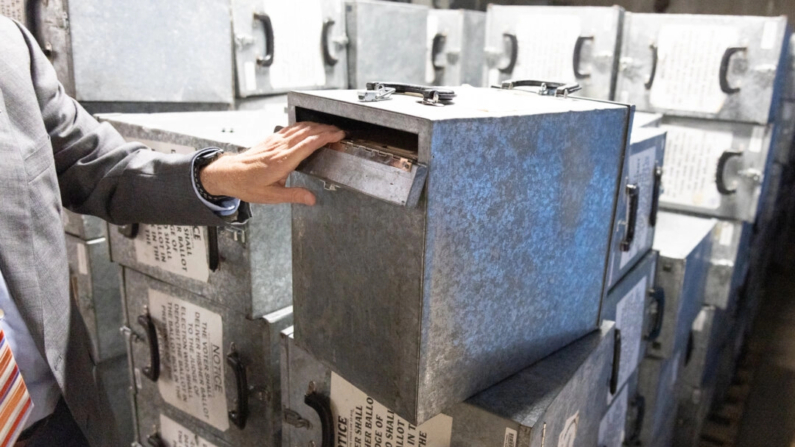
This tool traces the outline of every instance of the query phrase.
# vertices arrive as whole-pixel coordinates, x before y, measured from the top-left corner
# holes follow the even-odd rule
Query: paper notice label
[[[196,151],[195,147],[165,142],[143,139],[139,139],[124,137],[128,141],[136,141],[141,143],[158,152],[169,154],[171,153],[184,154],[190,154]]]
[[[160,435],[166,447],[216,447],[217,446],[200,437],[195,433],[172,420],[166,416],[161,414],[160,417]]]
[[[337,434],[337,445],[359,445],[361,439],[371,439],[374,445],[413,445],[423,445],[429,447],[449,447],[451,442],[452,426],[452,418],[441,413],[417,427],[409,423],[336,374],[332,372],[330,396],[332,411],[338,427]]]
[[[628,393],[626,385],[616,396],[612,404],[600,422],[598,440],[598,446],[620,446],[623,444],[626,422],[626,417],[628,405]]]
[[[78,270],[81,275],[88,275],[88,270],[87,249],[84,243],[78,243],[77,246]]]
[[[326,76],[322,50],[320,46],[323,21],[322,9],[320,0],[265,0],[265,9],[271,20],[274,37],[274,63],[268,68],[270,76],[271,86],[275,89],[281,89],[299,87],[322,86],[326,84]]]
[[[735,28],[727,26],[669,24],[661,27],[658,37],[658,58],[656,74],[649,98],[651,104],[655,107],[664,109],[685,110],[706,113],[719,113],[727,97],[720,88],[719,77],[721,60],[727,47],[735,46],[738,41],[738,33]]]
[[[628,163],[629,167],[629,171],[628,184],[633,184],[638,186],[639,198],[634,238],[628,251],[621,252],[620,267],[622,268],[634,258],[642,247],[647,247],[649,229],[648,220],[651,210],[652,195],[654,178],[653,171],[655,163],[656,148],[651,148],[638,153],[630,155]],[[625,225],[628,220],[628,215],[624,215],[624,219]]]
[[[639,364],[642,338],[645,298],[648,288],[647,275],[643,277],[617,304],[616,313],[616,329],[621,331],[621,346],[618,387],[622,386]]]
[[[558,443],[557,447],[574,447],[576,438],[579,420],[579,410],[574,415],[570,416],[566,421],[564,428],[559,436]]]
[[[718,160],[723,152],[732,149],[733,136],[730,132],[710,131],[672,126],[662,126],[667,130],[666,147],[664,159],[663,191],[659,200],[670,203],[712,209],[718,208],[722,202],[715,181]]]
[[[161,374],[157,383],[161,395],[167,403],[222,431],[228,430],[229,425],[225,387],[225,362],[223,350],[223,323],[220,315],[198,306],[155,290],[149,289],[149,311],[157,327],[160,346],[161,366]]]
[[[506,428],[505,433],[503,444],[503,447],[516,447],[517,437],[517,431],[510,428]]]
[[[426,58],[425,83],[431,84],[435,81],[436,75],[432,62],[433,41],[439,30],[439,23],[438,16],[430,13],[427,18],[426,52]]]
[[[251,91],[257,91],[257,80],[256,67],[255,62],[249,61],[244,63],[244,75],[246,90]]]
[[[200,281],[208,282],[209,276],[207,227],[189,226],[159,225],[146,225],[142,224],[134,241],[136,260],[143,264]]]
[[[516,29],[516,35],[518,43],[517,61],[512,75],[513,79],[533,79],[557,82],[575,82],[573,67],[572,56],[581,28],[579,17],[563,15],[544,15],[528,14],[521,17]]]
[[[719,244],[723,246],[727,246],[731,245],[733,239],[734,233],[734,225],[729,222],[721,222],[718,227],[720,232],[719,239]]]
[[[764,50],[769,50],[774,48],[776,41],[776,37],[778,33],[778,23],[772,20],[765,22],[764,26],[761,40],[760,44],[760,48]]]

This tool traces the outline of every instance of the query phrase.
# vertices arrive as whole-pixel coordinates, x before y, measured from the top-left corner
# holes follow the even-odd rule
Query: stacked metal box
[[[279,332],[292,324],[292,299],[289,206],[252,205],[253,216],[246,224],[226,227],[188,227],[140,224],[108,228],[112,260],[124,267],[121,274],[130,376],[134,384],[133,405],[136,443],[159,445],[180,445],[177,440],[197,437],[215,446],[279,446],[282,417],[279,384]],[[207,147],[217,147],[232,153],[242,151],[265,139],[277,125],[286,125],[285,105],[281,104],[258,111],[168,113],[164,114],[100,114],[99,120],[111,123],[129,141],[140,141],[156,151],[186,153]]]
[[[426,60],[426,73],[425,80],[426,84],[433,85],[460,86],[464,84],[479,87],[485,86],[484,72],[485,54],[484,47],[486,14],[480,11],[431,9],[428,13],[427,26],[427,46],[429,56]]]

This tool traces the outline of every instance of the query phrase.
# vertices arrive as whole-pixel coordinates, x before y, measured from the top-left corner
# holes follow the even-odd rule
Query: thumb
[[[295,187],[285,187],[277,184],[267,188],[267,192],[263,196],[264,202],[272,204],[285,203],[294,203],[312,206],[316,203],[316,199],[313,193],[306,189]]]

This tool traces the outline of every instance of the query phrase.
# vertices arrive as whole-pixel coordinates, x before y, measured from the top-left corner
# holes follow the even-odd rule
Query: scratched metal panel
[[[367,0],[346,1],[346,22],[349,41],[348,46],[348,88],[364,88],[367,82],[398,82],[425,85],[427,20],[428,8],[424,6],[390,2]]]
[[[486,56],[488,67],[488,84],[496,84],[509,79],[523,79],[528,77],[521,73],[521,68],[516,68],[511,72],[505,72],[512,51],[517,51],[516,65],[522,65],[521,55],[529,51],[541,53],[551,47],[556,51],[568,52],[564,57],[566,61],[572,61],[571,70],[566,79],[541,79],[562,82],[577,82],[584,88],[576,95],[608,100],[613,98],[624,10],[619,7],[505,6],[490,4],[487,11],[486,40]],[[577,54],[577,45],[548,41],[531,42],[534,49],[529,50],[521,48],[513,49],[505,34],[521,37],[522,28],[531,25],[523,22],[535,18],[553,24],[562,16],[579,21],[580,38],[585,40]],[[554,56],[546,56],[543,63],[553,63]],[[575,70],[574,63],[579,60],[579,77]]]
[[[234,96],[231,14],[229,2],[222,0],[195,1],[189,0],[160,1],[148,0],[134,2],[98,0],[69,1],[68,13],[76,99],[83,101],[106,101],[232,103]]]
[[[105,233],[106,223],[100,218],[93,216],[78,214],[63,208],[62,218],[65,232],[66,233],[84,240],[90,240],[105,237]]]
[[[712,243],[712,232],[715,226],[715,220],[662,212],[658,216],[657,235],[654,242],[654,249],[660,252],[656,275],[656,285],[664,289],[665,305],[661,335],[649,344],[647,353],[656,357],[669,358],[673,353],[683,351],[687,344],[692,324],[703,304],[709,259]]]
[[[210,300],[251,316],[261,316],[290,305],[292,300],[290,225],[290,205],[252,205],[253,217],[243,227],[218,227],[217,247],[219,262],[217,270],[211,271],[206,282],[170,272],[164,269],[141,263],[136,255],[134,240],[123,235],[116,226],[110,225],[108,234],[113,261],[205,297]],[[283,106],[275,105],[263,111],[166,113],[162,114],[115,114],[101,115],[100,120],[111,122],[124,137],[133,140],[140,139],[200,149],[213,146],[232,152],[242,151],[264,139],[273,132],[274,126],[287,124]],[[138,238],[145,237],[140,231]]]
[[[428,13],[428,49],[430,57],[426,61],[429,67],[427,71],[426,82],[434,85],[455,86],[466,84],[478,87],[486,87],[484,78],[485,66],[485,28],[486,14],[480,11],[462,10],[431,9]],[[438,53],[433,53],[433,42],[435,36],[443,36],[443,43],[440,47]],[[436,65],[435,70],[432,64]]]
[[[639,417],[644,417],[645,405],[643,397],[638,394],[638,372],[636,368],[624,385],[616,394],[617,398],[612,401],[605,413],[600,424],[598,446],[620,446],[625,441],[629,445],[638,438],[640,432],[636,424],[643,422]]]
[[[645,412],[639,437],[641,445],[667,445],[660,441],[670,437],[676,410],[679,385],[678,377],[683,355],[682,351],[678,352],[667,359],[661,359],[647,356],[641,363],[638,373],[638,393],[644,397],[645,405]]]
[[[589,446],[598,434],[600,417],[607,408],[606,398],[611,374],[615,332],[613,322],[606,322],[600,329],[585,336],[532,366],[523,370],[504,381],[446,410],[443,414],[452,418],[452,439],[450,445],[472,447],[504,447],[507,430],[514,430],[516,446],[524,447],[543,447],[545,438],[559,440],[564,430],[573,430],[576,436],[572,447]],[[309,385],[313,384],[316,392],[328,398],[333,398],[331,379],[332,370],[296,345],[289,330],[282,334],[282,398],[287,416],[283,431],[283,446],[320,445],[324,428],[315,411],[303,402]],[[339,442],[353,444],[354,425],[351,420],[349,425],[344,423],[330,428]],[[330,399],[327,403],[334,413],[338,403]],[[345,433],[339,427],[348,429]]]
[[[316,207],[293,207],[293,245],[297,343],[352,382],[413,423],[423,421],[512,374],[595,328],[604,281],[608,246],[629,117],[628,107],[580,99],[543,97],[533,93],[461,88],[454,106],[430,107],[419,104],[415,97],[399,95],[381,103],[359,103],[353,91],[306,92],[289,94],[291,121],[315,111],[407,131],[416,136],[419,162],[428,164],[428,181],[416,207],[394,205],[340,186],[331,188],[303,172],[293,177],[295,184],[309,189],[319,197]]]
[[[635,104],[639,110],[684,116],[765,124],[773,120],[778,102],[783,95],[789,34],[786,17],[727,16],[672,14],[642,14],[626,13],[624,23],[623,39],[616,91],[616,100]],[[666,70],[662,58],[655,63],[655,48],[659,48],[661,32],[672,32],[682,36],[692,33],[694,42],[688,48],[676,47],[683,56]],[[728,89],[740,88],[734,93],[724,93],[720,85],[720,67],[728,47],[747,48],[731,56],[727,71]],[[703,97],[673,99],[677,88],[680,93],[698,90]],[[655,94],[669,79],[673,83],[669,89]],[[683,85],[678,81],[693,78],[693,85]],[[735,35],[735,40],[722,42],[718,36],[728,40]],[[651,102],[658,93],[661,98]],[[659,65],[661,70],[652,70]]]
[[[749,223],[724,220],[720,220],[716,225],[716,229],[712,237],[712,251],[705,290],[704,305],[712,305],[725,310],[734,308],[741,288],[747,276],[749,265],[748,261],[753,224]]]
[[[132,363],[137,391],[136,400],[139,436],[145,439],[158,426],[161,413],[182,424],[196,429],[197,434],[211,441],[218,439],[230,445],[244,447],[280,445],[281,417],[279,366],[279,332],[292,325],[292,308],[286,308],[262,317],[251,319],[240,313],[230,310],[191,293],[129,269],[125,268],[123,274],[128,326],[133,330],[132,353]],[[249,406],[249,414],[245,427],[241,430],[230,421],[227,431],[221,431],[209,424],[171,406],[161,397],[157,383],[152,381],[141,372],[141,368],[150,365],[150,347],[144,327],[138,323],[139,316],[146,314],[151,289],[184,301],[221,316],[223,328],[223,346],[218,348],[224,353],[218,368],[223,368],[224,390],[228,410],[236,410],[238,400],[236,375],[233,370],[225,361],[232,344],[245,365],[248,386],[246,398]],[[170,332],[162,321],[157,320],[154,308],[152,313],[156,329],[161,362],[161,378],[169,375],[168,342]]]
[[[613,228],[608,279],[608,287],[614,286],[642,258],[653,244],[656,216],[659,207],[653,203],[660,197],[655,198],[654,193],[662,190],[661,180],[664,169],[663,162],[665,146],[665,131],[657,129],[633,129],[631,141],[624,159],[622,178],[622,186],[619,191],[616,215]],[[632,193],[637,194],[637,201],[633,204],[629,197]],[[634,192],[629,191],[634,187]],[[635,219],[632,223],[633,215]]]

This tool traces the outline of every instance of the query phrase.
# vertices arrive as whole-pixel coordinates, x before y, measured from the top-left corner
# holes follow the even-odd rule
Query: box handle
[[[517,87],[539,87],[538,94],[544,96],[560,96],[565,97],[569,94],[581,90],[581,86],[577,83],[569,83],[555,82],[527,79],[521,80],[508,80],[503,82],[498,88],[506,90],[511,90]]]
[[[515,67],[517,61],[518,55],[518,40],[515,34],[511,33],[504,33],[503,38],[510,41],[511,51],[509,60],[508,64],[504,67],[497,68],[502,73],[507,74],[511,74]]]
[[[585,79],[591,77],[591,72],[585,73],[580,72],[580,66],[581,54],[582,48],[585,42],[590,41],[594,41],[594,36],[579,36],[576,42],[573,53],[573,68],[574,74],[576,79]]]
[[[617,391],[619,379],[621,356],[622,339],[620,330],[615,328],[614,341],[613,361],[609,386],[610,394],[615,395]]]
[[[687,344],[685,352],[684,365],[688,366],[692,358],[695,346],[695,341],[693,332],[692,330],[689,332]]]
[[[218,270],[220,262],[219,246],[218,239],[218,227],[207,227],[208,251],[208,265],[210,270],[214,272]]]
[[[725,51],[722,57],[720,66],[719,77],[720,87],[723,92],[727,94],[733,94],[740,91],[740,87],[733,87],[729,84],[727,76],[731,59],[734,54],[747,51],[747,47],[728,47]]]
[[[151,433],[147,438],[147,444],[151,447],[167,447],[166,445],[159,434],[160,433]]]
[[[649,218],[649,224],[652,228],[656,226],[657,216],[659,208],[659,198],[661,190],[663,168],[660,166],[655,164],[653,176],[654,176],[653,183],[652,200],[650,213]]]
[[[336,22],[332,19],[326,19],[323,24],[321,36],[321,45],[325,64],[329,66],[333,66],[338,63],[338,59],[334,57],[331,53],[329,46],[329,36],[331,29]]]
[[[366,91],[358,92],[359,100],[363,102],[372,102],[389,99],[393,93],[406,94],[418,94],[422,96],[424,104],[430,105],[447,104],[451,102],[456,96],[455,91],[449,88],[424,86],[414,84],[391,82],[366,82]]]
[[[620,244],[620,250],[624,252],[629,251],[634,240],[635,234],[635,228],[637,224],[637,220],[639,201],[639,186],[636,184],[628,184],[626,187],[626,192],[628,200],[627,215],[627,219],[624,238]]]
[[[150,363],[142,368],[141,371],[147,378],[154,382],[158,381],[160,373],[160,360],[158,340],[156,327],[150,315],[148,307],[144,306],[144,314],[138,316],[137,321],[145,330],[149,347]]]
[[[138,234],[139,226],[138,224],[128,224],[124,225],[117,226],[117,231],[124,236],[130,239],[134,239]]]
[[[639,440],[642,429],[645,416],[645,399],[641,394],[637,394],[631,402],[631,406],[636,407],[636,413],[635,422],[632,434],[628,438],[629,443],[626,445],[633,445]]]
[[[334,420],[329,397],[317,392],[316,387],[314,382],[310,382],[307,392],[304,399],[304,403],[316,412],[321,422],[321,443],[319,447],[333,447],[335,436]]]
[[[441,54],[443,49],[445,45],[447,36],[443,33],[437,33],[434,37],[432,43],[432,48],[430,57],[430,61],[432,66],[435,70],[443,70],[446,66],[443,64],[437,64],[436,60],[439,54]]]
[[[736,193],[736,188],[728,188],[724,179],[724,172],[729,160],[735,157],[740,157],[744,154],[740,151],[729,150],[722,153],[718,161],[716,172],[716,186],[720,195],[731,195]]]
[[[230,353],[226,356],[227,365],[231,367],[235,375],[237,396],[236,402],[237,408],[229,411],[228,414],[229,419],[240,429],[244,429],[246,424],[249,413],[248,398],[248,387],[246,370],[238,352],[236,350],[233,342],[230,347]]]
[[[260,21],[264,29],[265,41],[265,54],[262,56],[258,56],[256,60],[257,65],[263,67],[269,67],[273,64],[274,58],[274,34],[271,20],[268,14],[261,12],[254,12],[253,17],[255,20]]]
[[[663,288],[659,287],[654,287],[648,290],[649,295],[656,303],[655,320],[654,325],[649,333],[645,338],[648,341],[656,340],[660,336],[662,329],[664,315],[665,301],[665,293]]]
[[[656,75],[657,66],[658,60],[658,50],[657,45],[653,43],[649,45],[652,56],[652,65],[650,71],[649,77],[644,85],[647,90],[651,89],[655,79]]]

